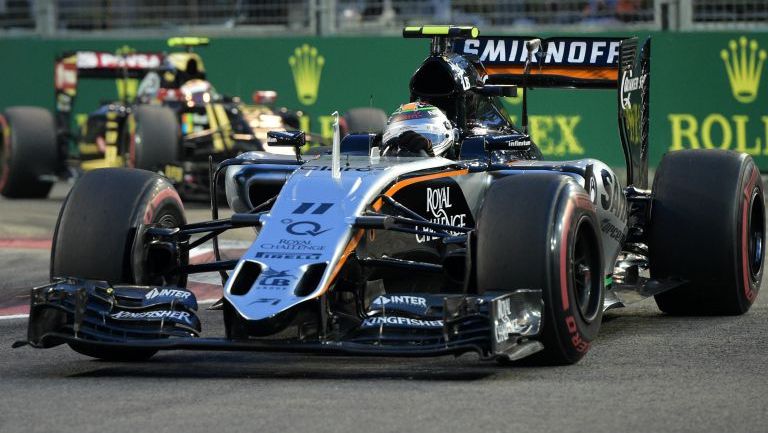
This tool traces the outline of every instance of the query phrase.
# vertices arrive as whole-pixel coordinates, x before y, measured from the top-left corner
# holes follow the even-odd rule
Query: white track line
[[[16,314],[18,315],[14,315],[0,316],[0,320],[6,320],[21,319],[25,319],[29,317],[29,314]]]
[[[251,246],[251,242],[239,241],[220,241],[220,245],[221,249],[238,249],[236,248],[246,249]],[[29,314],[16,314],[14,315],[0,315],[0,320],[28,319]],[[212,247],[201,247],[203,246],[193,249],[194,251],[190,258],[199,255],[209,253],[213,251]],[[215,303],[219,298],[214,299],[208,299],[198,300],[198,305],[207,305]]]

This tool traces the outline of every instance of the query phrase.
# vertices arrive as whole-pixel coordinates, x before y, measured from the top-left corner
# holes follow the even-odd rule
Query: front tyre
[[[525,288],[542,290],[544,305],[542,330],[539,338],[545,349],[524,361],[537,365],[559,365],[576,363],[585,355],[598,332],[602,320],[604,295],[602,250],[598,235],[599,225],[594,206],[585,191],[572,178],[554,174],[525,174],[512,176],[493,182],[487,193],[477,219],[476,265],[477,285],[479,293],[487,291],[507,292]]]
[[[152,274],[144,238],[144,229],[151,224],[170,228],[181,226],[186,222],[181,201],[173,186],[163,177],[147,171],[121,168],[110,168],[90,171],[77,181],[64,202],[56,225],[51,255],[51,278],[67,276],[127,284],[186,286],[186,278],[182,276],[172,278],[158,277]],[[158,351],[150,349],[112,348],[106,349],[79,343],[71,343],[70,347],[79,353],[96,358],[113,361],[138,361],[148,359]]]
[[[149,171],[120,168],[110,168],[89,171],[73,186],[61,209],[54,233],[51,258],[51,277],[74,277],[106,281],[113,284],[164,285],[184,286],[186,281],[183,277],[160,280],[151,273],[150,265],[147,261],[147,248],[143,241],[145,228],[149,225],[159,225],[165,227],[177,227],[186,224],[182,203],[176,191],[166,178]]]

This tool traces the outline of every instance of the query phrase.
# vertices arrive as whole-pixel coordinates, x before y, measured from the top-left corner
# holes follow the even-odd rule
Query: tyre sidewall
[[[596,316],[588,323],[581,317],[572,283],[570,265],[576,240],[576,230],[591,230],[594,239],[599,239],[599,227],[594,205],[584,190],[573,178],[557,174],[531,173],[499,179],[492,184],[486,195],[477,218],[477,234],[471,255],[474,262],[471,273],[477,292],[496,291],[503,292],[526,288],[541,290],[544,303],[542,330],[537,338],[544,344],[544,350],[523,362],[538,365],[569,364],[577,362],[589,349],[599,330],[604,292],[601,241],[593,242],[597,258],[594,271],[599,292]]]
[[[162,221],[164,215],[170,214],[179,225],[184,224],[183,206],[175,190],[166,179],[156,174],[140,170],[113,168],[96,170],[87,173],[73,187],[63,205],[55,228],[51,258],[51,277],[74,277],[103,280],[113,283],[141,284],[147,282],[146,267],[147,249],[143,242],[146,226]],[[177,283],[183,286],[185,282],[183,278]]]
[[[550,264],[551,286],[544,294],[544,302],[551,307],[545,309],[546,316],[543,323],[542,334],[545,340],[543,344],[559,347],[564,361],[569,362],[576,362],[586,354],[598,333],[602,318],[602,304],[604,296],[601,243],[597,237],[598,223],[594,206],[585,192],[575,185],[569,185],[561,195],[556,211],[551,233],[551,245],[556,245],[556,254],[552,254]],[[599,269],[595,270],[595,278],[599,278],[600,300],[596,317],[588,323],[582,316],[577,305],[571,265],[578,231],[584,230],[582,234],[593,238],[593,246],[598,249],[598,263]]]
[[[7,121],[4,115],[0,112],[0,137],[2,137],[2,142],[0,142],[0,147],[2,147],[2,153],[0,156],[0,193],[3,193],[5,187],[8,182],[10,170],[12,154],[11,143],[11,138],[10,136],[11,132]]]
[[[735,237],[737,245],[735,249],[737,253],[736,273],[738,281],[736,296],[739,310],[744,313],[751,307],[758,294],[763,271],[763,258],[756,276],[750,272],[748,247],[749,243],[748,234],[752,216],[752,206],[756,204],[762,208],[764,217],[764,207],[760,205],[764,203],[763,184],[759,171],[751,158],[746,158],[742,172],[739,193],[739,200],[737,209],[737,232]],[[765,239],[763,237],[763,249]]]

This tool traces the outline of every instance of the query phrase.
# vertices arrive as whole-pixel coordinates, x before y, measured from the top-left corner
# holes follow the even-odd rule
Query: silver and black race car
[[[305,140],[300,132],[270,133],[270,144],[296,147],[296,156],[249,152],[219,164],[210,178],[224,177],[231,218],[219,218],[216,194],[212,195],[212,221],[187,224],[178,194],[164,177],[138,170],[106,169],[89,172],[74,185],[62,208],[54,236],[50,284],[33,289],[27,341],[18,343],[44,349],[66,343],[78,352],[98,358],[126,360],[147,358],[162,349],[238,350],[384,356],[433,356],[476,352],[483,359],[565,365],[579,361],[594,343],[605,311],[652,295],[664,313],[740,315],[749,309],[758,292],[763,270],[765,215],[761,177],[750,156],[726,151],[681,151],[665,155],[648,190],[647,164],[650,74],[650,40],[638,45],[637,39],[480,37],[475,27],[406,27],[405,37],[431,37],[431,52],[410,81],[411,102],[427,101],[445,112],[457,134],[451,149],[442,156],[421,156],[367,134],[338,138],[329,154],[308,156],[298,153]],[[513,126],[497,98],[534,87],[604,88],[617,90],[620,138],[626,157],[626,185],[608,166],[594,159],[559,162],[545,161],[526,132],[526,100],[520,128]],[[221,272],[225,293],[218,304],[225,328],[218,338],[208,330],[203,337],[194,294],[184,287],[190,273]],[[228,229],[254,227],[254,242],[238,260],[221,260],[216,237]],[[190,265],[189,251],[211,240],[216,261]]]

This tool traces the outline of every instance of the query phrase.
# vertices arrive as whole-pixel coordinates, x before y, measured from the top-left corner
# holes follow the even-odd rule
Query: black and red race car
[[[649,190],[647,165],[650,81],[650,40],[608,38],[480,37],[472,27],[406,27],[404,36],[432,38],[431,52],[410,80],[411,102],[432,104],[445,113],[457,139],[443,156],[427,156],[397,142],[381,143],[374,134],[350,135],[335,143],[330,154],[308,157],[297,152],[305,142],[303,132],[271,132],[271,144],[295,147],[295,157],[252,151],[220,163],[213,177],[224,174],[228,202],[235,214],[219,219],[216,195],[212,195],[212,220],[188,224],[176,191],[166,179],[146,171],[117,169],[93,170],[78,181],[64,203],[54,236],[50,284],[33,289],[27,340],[16,344],[44,348],[67,344],[80,353],[104,359],[144,359],[163,349],[241,350],[389,356],[433,356],[471,352],[503,362],[522,360],[537,364],[577,363],[596,340],[604,312],[652,295],[667,314],[742,314],[750,308],[760,288],[765,253],[765,216],[763,186],[757,167],[748,155],[716,150],[679,151],[664,156]],[[627,156],[625,180],[599,160],[545,161],[526,131],[527,92],[523,94],[522,126],[511,125],[498,97],[534,87],[611,88],[617,95],[620,140]],[[188,274],[220,271],[225,286],[219,308],[225,325],[219,337],[202,336],[195,295],[185,287]],[[221,260],[216,241],[218,234],[236,227],[255,227],[253,245],[236,260]],[[216,261],[189,265],[189,250],[213,240]]]
[[[218,162],[246,151],[264,149],[242,112],[243,106],[238,98],[219,95],[207,79],[203,58],[191,48],[208,44],[208,38],[169,38],[169,45],[187,47],[182,51],[163,53],[125,51],[116,53],[92,51],[67,52],[58,57],[55,66],[55,113],[36,107],[10,107],[1,115],[3,150],[0,154],[0,194],[7,197],[27,198],[46,197],[55,179],[99,168],[112,167],[133,167],[159,172],[170,178],[184,196],[207,195],[209,186],[208,171],[208,155]],[[73,129],[72,112],[79,88],[86,79],[115,80],[120,99],[104,102],[91,112],[79,128]],[[280,125],[289,129],[299,127],[295,112],[280,110],[275,113]]]

